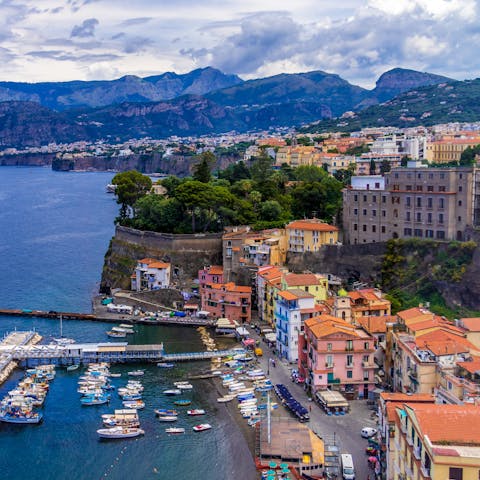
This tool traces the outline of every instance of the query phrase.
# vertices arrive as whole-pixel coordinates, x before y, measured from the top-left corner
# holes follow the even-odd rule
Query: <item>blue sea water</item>
[[[116,479],[235,479],[235,442],[243,439],[232,437],[225,418],[217,414],[217,406],[210,403],[212,385],[204,381],[196,381],[194,391],[184,395],[192,398],[192,408],[205,408],[208,416],[192,418],[182,415],[176,425],[186,427],[186,435],[169,437],[164,430],[169,424],[157,422],[153,409],[172,405],[172,398],[163,396],[161,391],[172,386],[172,381],[206,365],[184,364],[170,370],[160,369],[153,365],[146,366],[146,374],[141,379],[145,386],[145,410],[140,411],[141,424],[147,434],[140,439],[100,442],[95,431],[101,427],[100,415],[121,407],[120,398],[113,392],[110,406],[81,407],[76,389],[79,371],[69,373],[59,367],[43,408],[44,420],[39,426],[0,424],[0,478],[5,480]],[[105,186],[113,176],[108,173],[74,173],[54,172],[46,168],[1,167],[0,172],[0,267],[3,280],[0,289],[0,308],[20,308],[90,312],[91,297],[98,287],[104,254],[114,230],[113,220],[119,210],[114,197],[105,193]],[[201,342],[195,330],[170,327],[139,326],[135,335],[127,341],[138,344],[164,342],[167,352],[201,350]],[[0,335],[12,330],[36,329],[44,338],[60,336],[59,321],[0,316]],[[108,341],[105,332],[110,325],[91,322],[63,321],[63,334],[82,342]],[[17,370],[0,388],[0,399],[22,378],[22,372]],[[114,379],[116,386],[126,383],[129,366],[113,366],[112,371],[122,372],[122,378]],[[215,428],[208,432],[194,433],[190,427],[201,422],[210,422]]]

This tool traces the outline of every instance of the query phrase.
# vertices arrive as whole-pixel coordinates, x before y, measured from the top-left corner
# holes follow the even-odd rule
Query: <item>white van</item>
[[[348,454],[341,454],[341,464],[342,478],[345,480],[354,480],[355,478],[355,472],[354,468],[352,455]]]

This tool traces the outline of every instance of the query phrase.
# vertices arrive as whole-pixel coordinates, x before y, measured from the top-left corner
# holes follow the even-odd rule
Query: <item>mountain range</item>
[[[104,139],[117,142],[128,139],[148,136],[162,138],[172,135],[182,136],[263,129],[274,127],[289,127],[337,117],[348,111],[360,111],[389,100],[402,93],[419,87],[454,82],[446,77],[404,69],[393,69],[380,76],[374,89],[370,90],[351,84],[337,75],[321,71],[293,74],[283,74],[260,79],[244,81],[235,75],[228,75],[210,67],[179,75],[169,72],[160,75],[142,78],[129,75],[113,81],[30,83],[0,82],[0,146],[22,147],[43,145],[52,142]]]

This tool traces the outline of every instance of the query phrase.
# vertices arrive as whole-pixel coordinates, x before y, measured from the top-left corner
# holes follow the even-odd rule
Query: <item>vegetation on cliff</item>
[[[426,240],[406,240],[396,239],[387,241],[387,250],[383,258],[381,273],[382,280],[381,285],[382,289],[388,293],[389,298],[392,302],[392,309],[394,313],[401,310],[429,302],[431,310],[438,314],[451,318],[469,313],[460,307],[454,308],[448,306],[439,287],[442,283],[455,284],[461,282],[467,267],[471,262],[474,251],[477,245],[475,242],[453,242],[445,243]]]
[[[231,165],[214,178],[211,173],[215,160],[214,155],[209,152],[203,154],[193,170],[193,177],[184,178],[170,177],[160,182],[166,190],[166,195],[153,195],[139,189],[138,184],[143,188],[144,184],[138,181],[138,172],[120,174],[128,180],[123,182],[119,201],[122,205],[121,215],[118,220],[121,225],[147,230],[169,233],[220,232],[227,225],[251,224],[255,228],[271,228],[284,225],[294,218],[315,216],[329,222],[333,221],[339,213],[342,202],[342,183],[331,177],[321,168],[313,166],[301,166],[295,169],[285,166],[278,170],[272,169],[272,159],[264,153],[249,166],[242,162]],[[135,181],[130,181],[130,176],[135,176]],[[117,183],[117,175],[112,182]]]

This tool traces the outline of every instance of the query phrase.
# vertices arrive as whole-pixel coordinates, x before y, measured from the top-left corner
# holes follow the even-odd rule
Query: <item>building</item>
[[[288,239],[288,251],[298,253],[313,252],[318,251],[324,245],[338,244],[338,236],[339,228],[325,223],[320,220],[314,219],[297,220],[289,223],[286,227]]]
[[[330,388],[339,390],[355,398],[367,398],[370,392],[374,389],[376,364],[374,363],[373,356],[375,350],[373,337],[364,331],[341,319],[328,315],[322,315],[306,320],[304,324],[304,334],[299,336],[299,352],[298,367],[301,374],[305,376],[307,384],[313,392]]]
[[[306,318],[313,317],[315,310],[315,299],[313,295],[297,288],[289,290],[282,290],[277,293],[275,305],[275,317],[277,338],[276,345],[278,356],[292,363],[298,361],[298,339],[300,334],[304,329],[303,324]]]
[[[355,173],[360,176],[365,175],[372,175],[384,173],[384,172],[393,168],[400,167],[401,164],[402,154],[396,153],[365,153],[356,159],[355,164]]]
[[[243,246],[243,258],[240,258],[240,265],[255,265],[259,267],[269,265],[280,266],[286,263],[287,238],[285,229],[274,229],[270,230],[265,230],[255,235],[249,235],[244,239]]]
[[[308,293],[312,294],[316,302],[321,302],[327,300],[328,288],[328,279],[324,275],[308,273],[301,274],[289,273],[283,273],[281,280],[281,286],[283,290],[296,289],[300,289]]]
[[[212,265],[214,266],[206,266],[198,272],[198,276],[199,284],[200,288],[204,288],[206,284],[212,283],[219,284],[223,283],[223,266],[218,266]]]
[[[259,267],[256,278],[257,298],[257,307],[259,320],[268,323],[273,326],[275,321],[274,315],[276,292],[281,289],[281,284],[282,270],[273,266]]]
[[[349,156],[336,153],[321,153],[318,157],[317,162],[317,166],[325,168],[328,173],[332,175],[341,170],[348,170],[351,165],[355,166],[355,156]]]
[[[241,286],[236,285],[232,282],[223,284],[207,283],[201,291],[201,300],[202,310],[210,312],[210,318],[228,318],[236,321],[240,323],[250,322],[251,318],[251,297],[252,291],[251,287]]]
[[[414,166],[412,162],[409,167],[394,169],[384,175],[384,183],[377,177],[370,177],[365,181],[352,177],[352,186],[343,190],[343,218],[344,234],[343,241],[348,244],[382,242],[394,238],[423,238],[441,240],[465,240],[465,230],[480,223],[480,196],[477,189],[477,170],[471,167],[431,168]]]
[[[471,138],[457,138],[441,140],[430,142],[427,143],[426,159],[431,163],[436,163],[440,164],[442,163],[459,162],[463,151],[470,147],[474,147],[480,144],[480,137],[475,137]]]
[[[171,267],[170,263],[161,262],[157,259],[149,258],[145,258],[138,261],[134,272],[131,277],[131,289],[135,291],[152,290],[156,290],[162,288],[168,288],[170,285],[171,271]]]
[[[480,422],[479,407],[468,405],[444,405],[424,403],[404,403],[402,407],[396,407],[394,440],[395,450],[393,457],[392,480],[424,480],[428,479],[469,480],[477,480],[480,468]]]

